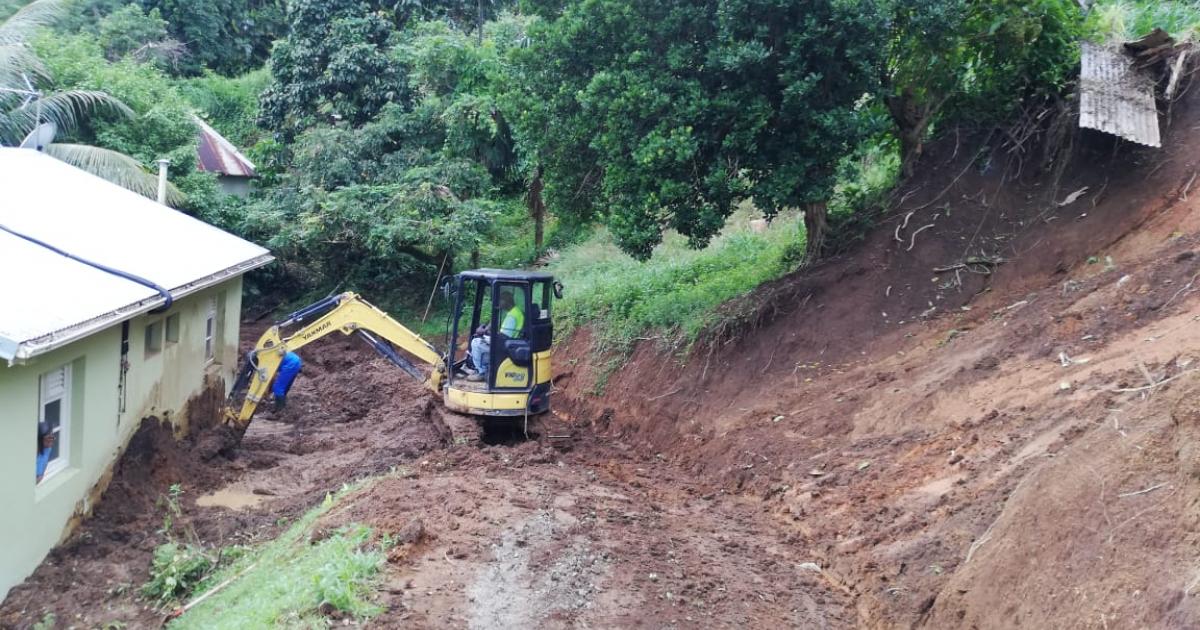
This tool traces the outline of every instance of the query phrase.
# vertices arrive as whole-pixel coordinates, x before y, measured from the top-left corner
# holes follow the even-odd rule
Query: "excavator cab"
[[[450,366],[444,399],[447,407],[460,413],[489,416],[529,416],[543,413],[549,409],[551,380],[552,300],[561,296],[561,286],[549,273],[488,269],[461,272],[449,280],[448,292],[453,301],[446,364]],[[471,372],[479,373],[475,379],[469,376]]]

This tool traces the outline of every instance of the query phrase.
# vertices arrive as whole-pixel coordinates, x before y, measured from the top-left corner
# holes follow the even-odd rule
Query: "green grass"
[[[370,545],[371,529],[361,524],[342,528],[320,541],[311,541],[315,522],[339,501],[362,485],[345,488],[307,513],[278,538],[248,553],[208,578],[193,593],[201,594],[233,577],[232,583],[207,599],[170,624],[171,629],[236,629],[254,627],[325,628],[329,624],[318,610],[324,604],[358,619],[368,619],[382,610],[371,601],[376,575],[385,559],[384,549]]]
[[[548,268],[565,284],[564,298],[557,303],[556,330],[561,338],[582,325],[591,325],[598,336],[598,348],[607,352],[626,353],[639,337],[656,337],[668,347],[686,346],[719,320],[716,307],[794,269],[804,246],[803,231],[796,216],[779,217],[765,233],[755,234],[747,226],[754,213],[745,208],[731,219],[729,227],[703,250],[689,250],[683,237],[669,233],[648,262],[639,262],[619,251],[608,232],[599,229],[590,240],[565,250]]]
[[[1138,38],[1157,27],[1163,29],[1180,41],[1195,40],[1200,32],[1200,1],[1194,0],[1100,0],[1093,7],[1087,17],[1085,29],[1089,39],[1096,41],[1123,41]]]

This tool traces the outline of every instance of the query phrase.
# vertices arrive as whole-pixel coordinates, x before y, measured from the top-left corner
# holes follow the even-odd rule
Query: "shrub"
[[[181,599],[191,592],[213,567],[215,563],[200,547],[191,544],[179,543],[172,541],[158,546],[155,550],[152,562],[150,579],[142,588],[143,595],[164,604]]]

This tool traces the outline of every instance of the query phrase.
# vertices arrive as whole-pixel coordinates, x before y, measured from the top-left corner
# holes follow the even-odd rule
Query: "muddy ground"
[[[598,397],[591,393],[601,364],[585,330],[556,350],[555,425],[532,443],[495,433],[483,447],[447,444],[432,421],[436,402],[405,375],[347,339],[311,345],[287,413],[255,419],[236,457],[198,464],[196,449],[144,428],[94,517],[0,606],[0,626],[26,627],[52,610],[64,626],[93,627],[118,619],[133,627],[154,627],[162,616],[137,599],[163,515],[155,500],[173,482],[185,487],[183,523],[212,545],[259,541],[349,480],[386,473],[325,516],[322,527],[360,521],[405,541],[390,554],[379,598],[387,612],[366,625],[385,628],[675,627],[916,628],[1200,628],[1200,404],[1200,192],[1191,190],[1200,167],[1200,117],[1193,102],[1177,104],[1162,152],[1128,148],[1094,135],[1080,135],[1072,163],[1060,173],[1035,174],[1003,144],[958,133],[928,150],[921,177],[901,187],[884,222],[856,250],[777,282],[730,306],[741,317],[687,355],[644,342]]]

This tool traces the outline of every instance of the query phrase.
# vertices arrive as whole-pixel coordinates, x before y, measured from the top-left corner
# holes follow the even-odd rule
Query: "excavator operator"
[[[470,343],[471,362],[476,371],[468,375],[467,381],[478,382],[487,380],[490,366],[491,324],[483,324],[476,332]],[[524,312],[516,302],[511,291],[502,291],[498,299],[499,312],[504,313],[500,330],[500,334],[507,338],[514,339],[519,338],[523,335],[524,327]]]

